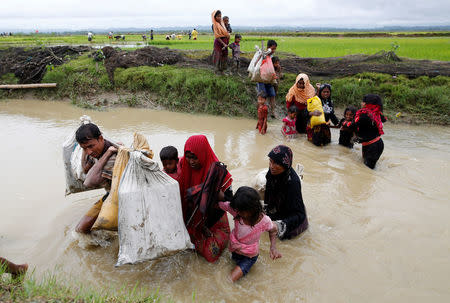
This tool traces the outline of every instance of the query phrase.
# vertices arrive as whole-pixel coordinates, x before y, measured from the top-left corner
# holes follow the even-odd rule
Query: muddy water
[[[450,270],[449,206],[450,128],[386,125],[385,150],[375,172],[361,165],[360,147],[350,151],[337,145],[338,132],[333,130],[333,144],[324,148],[314,147],[303,138],[286,143],[281,137],[279,123],[270,123],[268,134],[264,136],[256,134],[254,120],[192,115],[130,108],[99,111],[83,110],[61,102],[25,101],[0,102],[0,182],[1,186],[0,255],[19,262],[28,261],[38,274],[55,269],[71,281],[81,281],[101,287],[139,283],[169,295],[179,302],[191,301],[193,296],[200,301],[261,302],[449,302],[450,294],[448,281]],[[255,174],[268,165],[267,153],[275,145],[285,143],[294,150],[294,163],[302,163],[305,168],[303,194],[310,221],[310,229],[300,238],[279,243],[283,258],[276,261],[269,260],[267,234],[262,237],[260,258],[247,277],[233,286],[226,278],[233,266],[227,251],[216,264],[209,264],[193,253],[187,252],[153,262],[115,268],[118,246],[117,241],[108,247],[82,248],[71,233],[77,221],[103,192],[96,191],[64,197],[64,180],[61,146],[67,135],[77,127],[77,118],[83,114],[89,114],[106,134],[127,144],[131,143],[132,131],[138,131],[147,136],[151,146],[156,153],[167,144],[175,145],[181,152],[185,140],[191,135],[201,133],[207,135],[219,158],[228,165],[235,179],[234,188],[251,183]]]

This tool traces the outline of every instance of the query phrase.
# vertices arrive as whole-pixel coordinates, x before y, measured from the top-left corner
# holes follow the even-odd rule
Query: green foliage
[[[19,80],[18,77],[17,79],[13,73],[8,73],[1,76],[0,77],[0,84],[17,84]]]
[[[343,107],[349,105],[359,106],[364,95],[370,93],[378,94],[383,97],[385,111],[395,112],[399,111],[412,114],[416,116],[422,120],[434,123],[450,124],[450,78],[441,76],[431,78],[426,76],[413,79],[409,79],[404,76],[399,76],[395,77],[385,74],[363,73],[351,77],[339,78],[330,81],[333,87],[333,99],[336,106]]]
[[[319,33],[312,37],[313,33],[293,33],[255,33],[243,34],[241,49],[245,52],[254,52],[254,44],[260,45],[261,40],[275,39],[278,43],[278,52],[292,53],[302,57],[335,57],[353,54],[374,54],[381,50],[394,50],[398,56],[411,58],[450,61],[448,32],[432,33],[424,37],[425,33],[409,33],[410,35],[419,34],[415,37],[405,37],[401,35],[408,33],[334,33],[330,38],[330,33]],[[0,41],[0,48],[4,46],[22,46],[74,44],[88,44],[86,35],[64,35],[39,34],[37,35],[16,35],[9,37],[3,37]],[[182,40],[165,40],[165,35],[156,35],[153,41],[148,40],[147,44],[156,46],[187,50],[212,50],[214,36],[209,34],[199,36],[198,40],[188,40],[185,35]],[[126,41],[109,41],[106,35],[95,35],[92,45],[103,45],[107,43],[117,46],[142,43],[141,34],[126,35]],[[401,45],[401,48],[393,49],[394,45]]]
[[[3,265],[0,269],[0,302],[81,302],[93,302],[97,303],[106,302],[172,302],[171,298],[166,298],[159,294],[159,290],[149,290],[137,284],[133,285],[123,285],[119,287],[112,286],[108,288],[100,290],[93,287],[71,281],[72,286],[68,286],[65,281],[55,274],[47,274],[39,280],[35,278],[33,273],[25,277],[21,277],[17,279],[12,279],[9,274],[5,274],[5,268]]]
[[[253,84],[247,81],[243,81],[239,78],[231,76],[217,76],[210,71],[197,69],[185,68],[178,68],[169,66],[157,67],[141,66],[141,67],[122,69],[117,69],[115,73],[115,83],[116,87],[134,92],[143,91],[154,93],[158,96],[158,101],[167,108],[172,110],[192,112],[201,112],[215,114],[234,116],[239,115],[255,115]]]

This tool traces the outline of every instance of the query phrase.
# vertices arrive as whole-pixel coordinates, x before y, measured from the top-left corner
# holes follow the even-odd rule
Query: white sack
[[[63,144],[63,159],[65,171],[66,187],[65,194],[68,195],[71,193],[76,193],[92,189],[94,188],[86,188],[83,184],[85,177],[82,167],[82,149],[77,142],[75,137],[76,129],[67,140]],[[81,122],[80,125],[84,124],[91,123],[91,118],[87,116],[83,116],[79,118]]]
[[[254,180],[253,184],[253,188],[259,192],[261,200],[262,199],[264,199],[265,190],[266,188],[266,184],[267,180],[266,179],[266,175],[268,171],[268,169],[264,169],[260,171],[259,171],[255,177]],[[304,166],[299,163],[297,163],[295,169],[296,172],[299,177],[301,184],[303,180],[303,176]]]
[[[138,151],[132,151],[129,161],[123,173],[119,187],[119,201],[118,224],[119,241],[120,245],[117,266],[130,263],[132,264],[172,254],[177,251],[194,248],[184,224],[182,212],[181,201],[178,182],[160,170],[158,164]]]

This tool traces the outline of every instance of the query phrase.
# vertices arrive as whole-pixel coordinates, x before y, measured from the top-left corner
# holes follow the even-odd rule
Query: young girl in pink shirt
[[[276,249],[276,241],[277,229],[276,224],[273,224],[271,219],[264,213],[260,200],[260,196],[256,190],[247,186],[243,186],[237,190],[231,202],[219,202],[219,207],[223,210],[229,212],[234,218],[234,228],[230,235],[230,243],[229,248],[232,253],[232,258],[236,263],[237,266],[231,272],[230,277],[233,282],[246,275],[257,259],[259,254],[259,241],[262,233],[268,231],[271,245],[270,248],[270,258],[276,259],[282,256]]]

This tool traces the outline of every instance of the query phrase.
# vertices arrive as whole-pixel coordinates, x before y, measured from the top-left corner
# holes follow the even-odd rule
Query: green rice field
[[[246,36],[244,33],[240,48],[245,52],[253,52],[255,45],[260,45],[262,40],[275,39],[278,43],[278,52],[291,53],[301,57],[336,57],[354,54],[373,54],[381,50],[396,50],[397,56],[415,59],[450,61],[450,37],[360,37],[356,38],[342,37],[318,37],[260,36]],[[95,35],[92,42],[88,42],[86,35],[67,35],[63,36],[57,35],[39,34],[35,35],[21,35],[5,37],[0,37],[0,48],[11,46],[23,46],[27,47],[36,46],[64,45],[68,44],[100,46],[109,45],[123,47],[136,47],[147,45],[187,50],[212,50],[213,35],[200,35],[198,41],[190,40],[186,35],[180,40],[165,40],[165,35],[155,35],[155,40],[150,43],[149,34],[147,42],[143,41],[141,35],[135,34],[126,35],[126,41],[109,41],[106,35]]]

